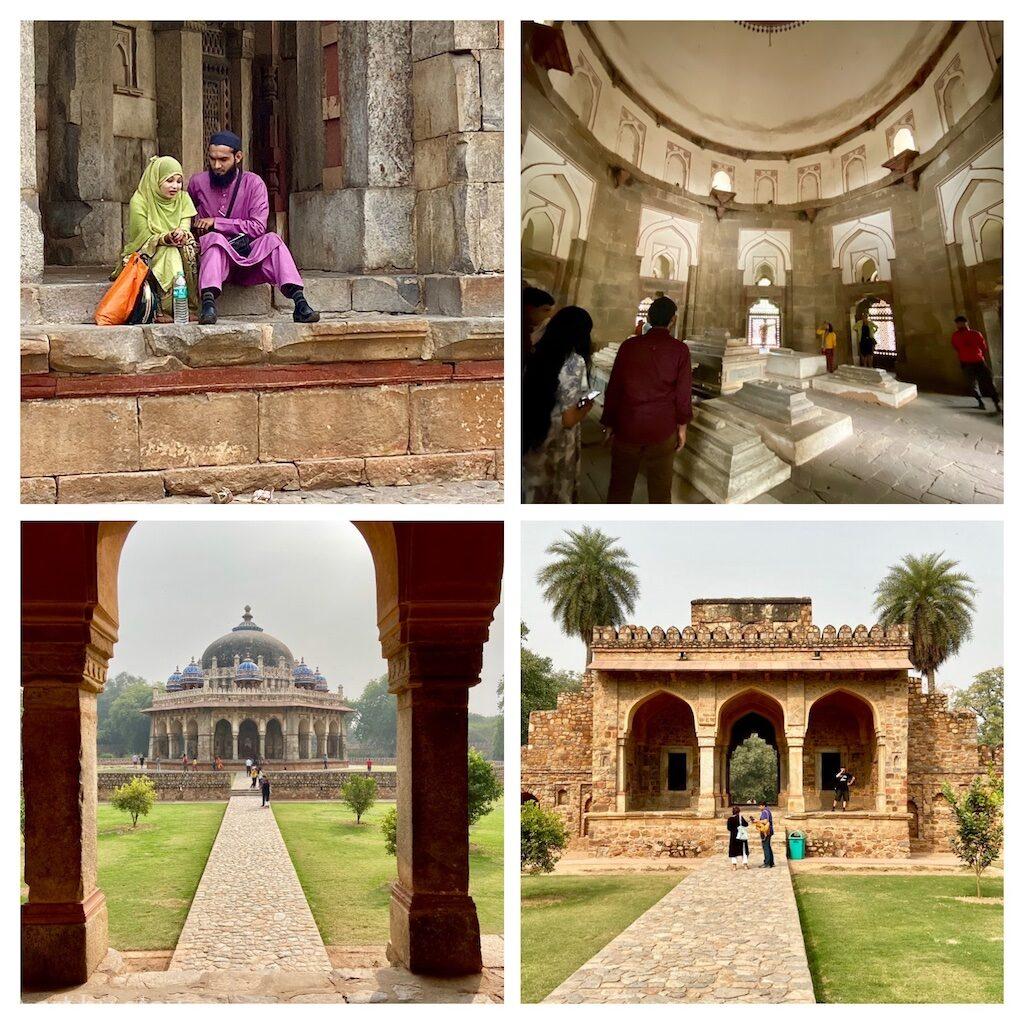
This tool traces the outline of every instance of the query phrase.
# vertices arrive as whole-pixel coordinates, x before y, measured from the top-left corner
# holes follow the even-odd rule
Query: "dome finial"
[[[251,605],[244,605],[244,611],[243,620],[248,622],[252,620],[251,609]]]

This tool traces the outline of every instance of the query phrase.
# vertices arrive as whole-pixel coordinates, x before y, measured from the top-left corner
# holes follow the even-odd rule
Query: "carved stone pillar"
[[[715,787],[715,755],[716,749],[714,736],[698,737],[699,755],[699,791],[697,805],[698,815],[702,817],[714,817],[716,812]]]
[[[296,717],[293,715],[287,715],[284,723],[285,735],[285,760],[290,761],[294,761],[298,760],[299,756],[298,735],[297,730],[298,726]]]
[[[266,720],[260,719],[257,724],[258,732],[258,738],[257,757],[261,759],[266,758]]]
[[[206,144],[204,136],[203,112],[202,22],[154,22],[156,103],[159,152],[178,155],[186,178],[204,169]]]
[[[43,244],[37,180],[36,147],[36,95],[34,23],[23,19],[20,26],[20,97],[21,245],[21,280],[35,280],[43,274]]]
[[[626,810],[626,767],[625,763],[626,751],[626,742],[625,737],[619,737],[617,741],[616,758],[616,811],[623,814]]]
[[[468,759],[468,692],[479,681],[483,646],[500,592],[502,535],[501,523],[357,523],[373,552],[377,582],[378,620],[383,654],[388,660],[389,691],[397,697],[397,879],[391,891],[389,960],[415,972],[445,975],[477,973],[482,965],[479,924],[475,905],[469,894]]]
[[[232,759],[237,761],[239,757],[238,746],[238,732],[239,730],[237,720],[233,719],[231,723],[232,729],[232,744],[231,748],[232,752]]]
[[[879,813],[885,813],[887,809],[887,772],[886,749],[886,737],[882,734],[877,734],[876,739],[877,763],[877,778],[875,800],[875,810]]]
[[[108,922],[104,895],[97,885],[96,700],[105,683],[108,663],[117,638],[116,565],[128,527],[124,524],[66,523],[28,523],[22,525],[22,682],[23,688],[22,743],[25,814],[25,880],[30,891],[21,909],[21,983],[28,988],[55,988],[84,983],[108,950]]]
[[[804,747],[803,736],[788,738],[789,768],[789,791],[787,809],[788,813],[805,813],[806,808],[805,804],[803,772],[803,753]]]

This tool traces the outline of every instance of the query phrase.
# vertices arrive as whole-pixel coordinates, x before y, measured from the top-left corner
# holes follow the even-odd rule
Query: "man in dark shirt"
[[[688,347],[671,334],[676,318],[677,304],[663,295],[653,301],[648,311],[649,329],[646,334],[634,336],[623,342],[615,358],[607,390],[601,422],[612,445],[612,463],[608,503],[631,503],[638,472],[647,476],[648,495],[650,503],[670,503],[674,454],[685,443],[686,426],[692,418],[690,353]]]
[[[759,820],[759,830],[761,837],[763,856],[763,868],[774,868],[775,864],[771,841],[774,834],[774,825],[772,813],[767,802],[762,802]]]
[[[956,329],[951,338],[951,343],[955,350],[973,396],[977,402],[979,408],[984,409],[983,395],[992,399],[997,412],[1001,411],[999,396],[996,389],[992,373],[986,361],[988,346],[982,333],[970,328],[967,318],[962,315],[955,318]]]
[[[836,776],[834,798],[832,810],[836,810],[837,803],[842,803],[842,810],[846,812],[850,796],[850,787],[855,780],[855,776],[843,765]]]

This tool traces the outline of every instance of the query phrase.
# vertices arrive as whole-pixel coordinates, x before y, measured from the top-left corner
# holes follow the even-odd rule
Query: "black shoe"
[[[212,325],[217,323],[217,310],[214,298],[203,298],[198,322],[202,325]]]
[[[299,292],[295,299],[293,315],[293,321],[297,323],[315,323],[320,321],[320,313],[313,309],[302,294]]]

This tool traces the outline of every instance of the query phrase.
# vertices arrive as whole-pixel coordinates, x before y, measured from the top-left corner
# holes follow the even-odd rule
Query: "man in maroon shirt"
[[[985,408],[982,394],[992,399],[997,412],[1001,411],[1000,402],[991,371],[986,361],[988,346],[981,332],[970,329],[967,317],[957,315],[955,319],[956,329],[952,336],[951,343],[956,352],[971,392],[981,409]]]
[[[646,475],[650,503],[670,503],[674,454],[685,442],[686,426],[692,417],[690,352],[686,345],[672,336],[677,307],[670,298],[663,296],[652,301],[647,317],[650,328],[646,334],[633,336],[622,343],[615,358],[606,394],[601,421],[612,444],[612,463],[608,503],[631,503],[638,472]]]

